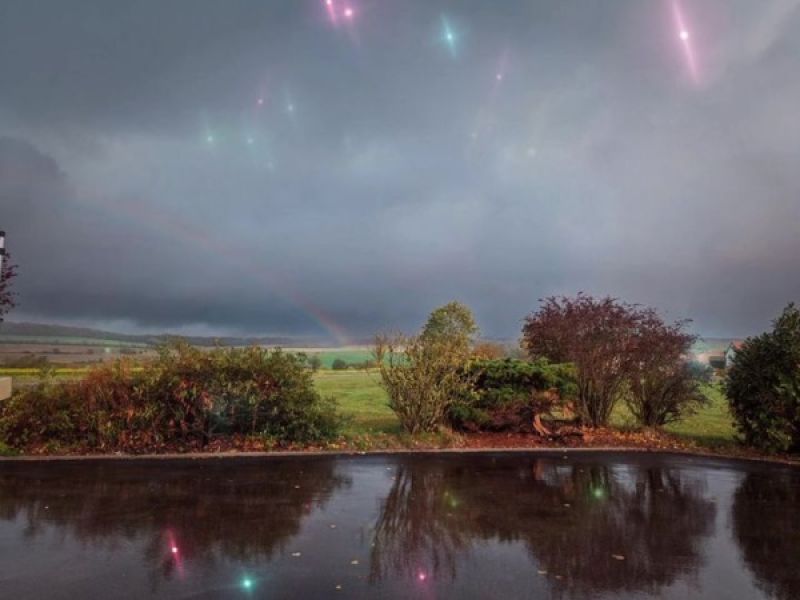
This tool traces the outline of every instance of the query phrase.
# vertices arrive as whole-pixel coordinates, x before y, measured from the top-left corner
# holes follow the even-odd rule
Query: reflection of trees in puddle
[[[442,469],[426,467],[424,462],[402,465],[398,467],[394,482],[382,506],[381,514],[375,528],[375,536],[371,554],[370,577],[373,581],[380,579],[391,570],[402,573],[408,573],[417,578],[441,575],[443,570],[455,579],[458,554],[469,549],[472,536],[471,532],[459,524],[466,517],[457,496],[448,490],[449,480],[454,473]]]
[[[701,482],[687,477],[675,469],[634,467],[624,479],[604,466],[577,467],[557,478],[558,488],[547,482],[540,496],[543,501],[549,495],[551,504],[562,502],[561,511],[553,505],[553,518],[544,520],[537,531],[525,534],[525,541],[532,553],[549,573],[560,576],[557,588],[578,593],[596,591],[654,591],[673,582],[678,575],[695,572],[702,563],[701,542],[712,533],[715,510],[713,502],[704,498]]]
[[[304,462],[276,461],[272,463],[228,463],[136,465],[16,465],[0,473],[0,520],[25,520],[25,535],[35,536],[53,527],[59,535],[71,535],[80,543],[114,549],[126,541],[145,540],[145,562],[167,578],[187,561],[213,562],[217,558],[247,560],[270,557],[298,532],[303,518],[325,502],[335,490],[350,481],[336,473],[335,462],[330,460],[309,460]]]
[[[800,477],[797,472],[768,472],[748,473],[735,493],[732,511],[732,520],[734,536],[740,547],[744,561],[755,577],[756,583],[768,596],[781,600],[795,600],[800,598]]]
[[[618,472],[600,464],[568,465],[551,461],[518,459],[495,462],[475,457],[466,469],[463,462],[430,462],[410,460],[403,463],[383,506],[377,526],[371,566],[373,579],[385,576],[392,570],[413,577],[420,573],[440,574],[443,570],[454,578],[459,564],[477,541],[523,542],[551,581],[554,590],[579,594],[592,592],[651,591],[671,583],[679,575],[693,572],[701,565],[700,546],[703,539],[712,533],[715,505],[704,497],[701,482],[673,469],[637,466]]]

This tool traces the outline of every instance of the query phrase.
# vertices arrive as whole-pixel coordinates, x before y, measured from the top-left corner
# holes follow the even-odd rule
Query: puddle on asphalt
[[[558,454],[410,455],[205,460],[178,462],[152,461],[0,463],[0,589],[3,597],[16,598],[447,598],[800,598],[800,470],[782,466],[648,454]]]

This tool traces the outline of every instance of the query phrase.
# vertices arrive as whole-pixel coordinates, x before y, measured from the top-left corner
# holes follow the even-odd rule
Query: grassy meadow
[[[343,371],[321,370],[315,374],[315,385],[322,395],[335,398],[338,402],[340,411],[349,418],[347,429],[352,433],[361,434],[399,433],[401,429],[398,419],[389,407],[386,394],[379,384],[379,373],[375,370],[347,370]]]

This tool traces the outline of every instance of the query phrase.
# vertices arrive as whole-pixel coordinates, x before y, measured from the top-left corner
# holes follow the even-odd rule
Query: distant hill
[[[178,337],[194,345],[203,346],[210,346],[217,344],[232,346],[259,345],[268,346],[325,346],[325,344],[305,338],[285,336],[243,337],[229,336],[221,337],[199,336],[176,336],[168,334],[145,334],[141,335],[117,333],[89,328],[37,323],[19,322],[6,322],[0,323],[0,343],[110,345],[154,345]]]

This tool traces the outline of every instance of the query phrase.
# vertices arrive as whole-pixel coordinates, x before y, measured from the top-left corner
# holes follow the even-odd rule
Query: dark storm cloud
[[[690,81],[668,2],[366,2],[358,2],[354,27],[330,27],[321,2],[4,2],[0,8],[0,221],[21,270],[18,286],[21,305],[14,318],[111,322],[132,328],[171,328],[360,336],[381,328],[414,327],[433,306],[456,297],[472,304],[487,335],[515,336],[520,320],[542,295],[586,290],[653,304],[674,317],[693,317],[700,333],[740,335],[762,329],[786,301],[800,298],[800,122],[795,115],[800,99],[800,10],[795,0],[685,3],[701,74],[698,86]],[[458,34],[454,57],[439,36],[443,16]]]

